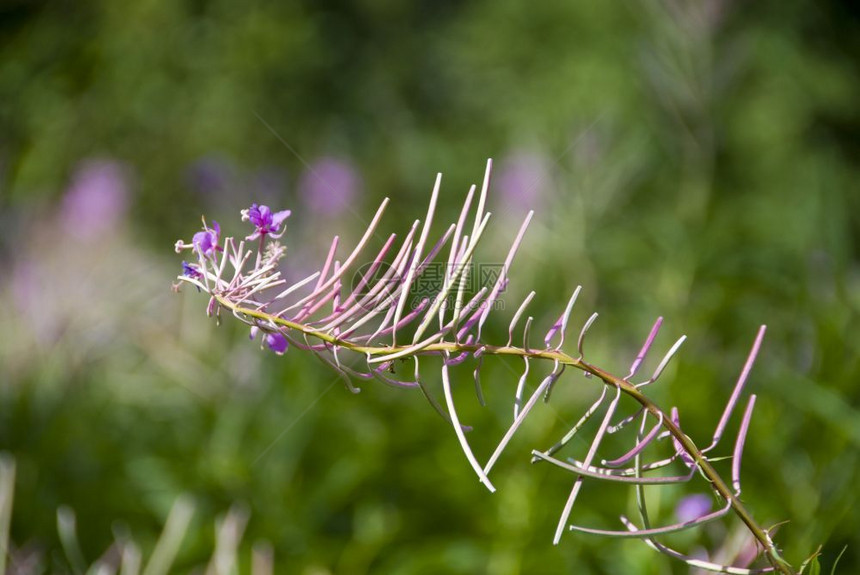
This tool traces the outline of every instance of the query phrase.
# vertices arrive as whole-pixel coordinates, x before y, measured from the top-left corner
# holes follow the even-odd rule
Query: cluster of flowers
[[[202,271],[205,261],[215,262],[216,255],[224,250],[219,244],[221,232],[219,223],[213,220],[211,227],[203,219],[203,230],[194,234],[190,244],[179,241],[174,245],[178,254],[184,250],[192,250],[197,256],[200,263],[192,264],[182,260],[182,273],[184,277],[200,281],[205,280]],[[258,240],[262,243],[266,237],[273,239],[279,239],[287,229],[283,222],[291,215],[291,210],[285,210],[274,212],[266,205],[252,204],[250,208],[241,211],[243,221],[249,221],[254,227],[254,231],[245,238],[248,242]],[[281,332],[265,332],[262,338],[263,343],[270,349],[279,355],[283,355],[289,347],[287,339]],[[254,340],[260,331],[259,326],[251,326],[250,339]]]

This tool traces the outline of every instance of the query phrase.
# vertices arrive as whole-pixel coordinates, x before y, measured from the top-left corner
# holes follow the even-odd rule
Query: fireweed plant
[[[340,238],[335,236],[321,270],[289,286],[278,268],[286,250],[279,241],[290,213],[255,204],[240,213],[252,229],[245,239],[222,238],[219,224],[205,221],[190,243],[179,240],[174,248],[192,253],[193,263],[183,262],[178,284],[189,283],[210,296],[206,313],[219,319],[225,309],[250,327],[250,337],[280,355],[291,346],[311,353],[338,372],[351,393],[359,393],[352,381],[376,380],[390,386],[419,390],[451,426],[471,467],[487,490],[496,491],[490,476],[496,462],[541,397],[548,402],[553,387],[566,370],[577,369],[603,387],[599,397],[561,439],[549,448],[532,451],[532,463],[543,462],[571,475],[572,486],[561,511],[553,542],[557,545],[565,531],[641,540],[655,550],[701,569],[739,575],[772,572],[790,575],[798,572],[782,557],[770,533],[754,519],[741,500],[741,459],[756,397],[748,396],[731,455],[731,477],[725,479],[712,465],[719,458],[710,455],[722,439],[733,411],[738,405],[766,330],[762,325],[708,445],[700,448],[682,429],[677,408],[666,411],[654,403],[644,391],[657,381],[686,338],[682,337],[667,351],[649,378],[635,378],[662,325],[659,317],[623,378],[588,362],[582,349],[586,334],[598,316],[595,312],[582,326],[572,352],[565,345],[569,319],[582,286],[576,288],[560,316],[536,344],[531,335],[534,319],[525,312],[536,292],[529,292],[511,318],[506,342],[486,342],[481,331],[509,281],[508,271],[534,213],[529,211],[494,282],[473,292],[466,289],[475,251],[492,216],[485,209],[493,160],[489,160],[475,207],[476,185],[470,188],[458,218],[434,244],[429,239],[440,190],[441,174],[437,175],[424,223],[417,219],[399,245],[392,233],[369,264],[358,265],[369,240],[376,233],[389,199],[385,198],[357,245],[343,261],[336,258]],[[489,458],[482,464],[471,448],[453,400],[450,367],[468,360],[474,362],[473,376],[479,401],[483,404],[479,379],[483,361],[493,356],[512,356],[522,359],[524,366],[513,401],[513,421]],[[747,526],[767,564],[758,568],[724,565],[692,557],[660,543],[661,536],[703,525],[733,513]],[[571,511],[585,481],[619,482],[633,487],[637,496],[638,521],[621,515],[622,530],[605,530],[570,524]],[[663,527],[651,525],[644,489],[695,480],[722,503],[718,510]],[[592,416],[603,414],[584,459],[559,458],[560,453]],[[624,453],[599,458],[602,440],[628,426],[636,428],[632,446]],[[419,368],[434,356],[440,359],[444,408],[432,396]],[[423,272],[443,268],[437,294],[421,298],[409,297]],[[552,366],[532,394],[525,397],[525,381],[534,364]],[[671,442],[667,456],[659,459],[645,453],[666,437]],[[619,413],[619,401],[626,394],[641,406],[631,414]],[[395,363],[410,361],[409,377],[396,379]],[[681,471],[657,474],[671,466]],[[359,278],[349,286],[346,277]]]

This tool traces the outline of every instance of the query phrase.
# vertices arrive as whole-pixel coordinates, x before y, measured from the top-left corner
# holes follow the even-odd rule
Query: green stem
[[[483,355],[502,355],[551,360],[581,370],[598,378],[609,387],[617,388],[636,401],[646,410],[661,421],[663,426],[684,448],[693,459],[701,472],[723,499],[729,502],[734,512],[745,524],[764,550],[764,555],[772,566],[783,575],[796,575],[796,571],[782,557],[765,529],[761,527],[692,440],[673,422],[671,418],[630,382],[560,351],[526,349],[510,346],[497,346],[481,344],[466,344],[451,342],[438,342],[422,349],[419,353],[448,352],[454,354],[482,350]],[[409,346],[363,346],[314,329],[305,325],[274,316],[261,311],[244,308],[219,295],[213,295],[219,304],[235,313],[279,325],[319,339],[330,344],[368,356],[386,356],[402,350]]]

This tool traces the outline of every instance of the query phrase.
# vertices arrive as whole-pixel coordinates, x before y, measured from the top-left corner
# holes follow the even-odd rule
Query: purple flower
[[[279,355],[283,355],[288,347],[288,342],[285,336],[279,333],[270,333],[266,335],[266,343],[270,349]]]
[[[707,514],[711,510],[712,504],[712,499],[708,495],[702,494],[695,494],[682,498],[679,502],[675,510],[676,516],[679,522],[683,523],[695,520]]]
[[[250,221],[255,227],[255,231],[250,235],[246,237],[246,240],[254,240],[266,235],[276,239],[282,236],[281,226],[284,220],[291,215],[291,210],[285,210],[273,213],[268,206],[262,205],[252,204],[250,208],[242,211],[242,217],[243,221]]]
[[[192,239],[192,245],[197,251],[205,257],[209,257],[217,251],[222,251],[218,244],[220,233],[220,226],[214,219],[212,223],[212,228],[206,227],[201,231],[196,233]]]
[[[67,232],[84,239],[91,239],[99,237],[110,231],[118,228],[127,211],[129,197],[126,169],[119,163],[109,160],[91,160],[82,163],[75,172],[72,181],[63,199],[61,217],[62,225]]]
[[[359,193],[361,186],[361,177],[350,163],[334,158],[326,157],[316,161],[303,174],[298,184],[298,192],[304,200],[310,210],[316,214],[331,217],[336,217],[343,213],[355,200]]]
[[[265,333],[263,341],[272,351],[279,355],[283,355],[288,348],[288,342],[285,336],[278,332],[270,333]],[[256,335],[260,330],[256,326],[251,328],[250,339],[255,339]]]
[[[185,261],[182,262],[183,275],[189,277],[196,279],[202,279],[202,275],[195,266],[189,264]]]
[[[535,152],[518,151],[508,156],[502,163],[500,173],[497,182],[500,197],[506,206],[515,206],[518,211],[522,206],[531,207],[536,207],[540,204],[549,184],[550,175],[545,157]]]

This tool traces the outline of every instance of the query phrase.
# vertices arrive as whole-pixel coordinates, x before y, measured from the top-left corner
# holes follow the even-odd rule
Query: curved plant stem
[[[629,381],[611,374],[576,357],[571,356],[559,350],[547,349],[528,349],[507,345],[503,346],[439,341],[422,347],[414,353],[441,355],[479,352],[483,355],[517,356],[527,359],[545,359],[578,369],[600,379],[608,387],[619,390],[636,401],[662,423],[664,427],[689,455],[701,473],[710,483],[712,487],[730,506],[733,511],[744,523],[763,549],[766,558],[776,571],[784,575],[796,575],[796,571],[781,555],[766,530],[758,524],[737,496],[708,460],[699,447],[673,422],[671,417],[662,410]],[[336,347],[348,350],[383,361],[385,357],[404,353],[410,345],[384,346],[360,345],[356,342],[314,329],[304,324],[295,322],[260,311],[243,307],[215,293],[214,299],[223,307],[238,315],[296,331]]]

